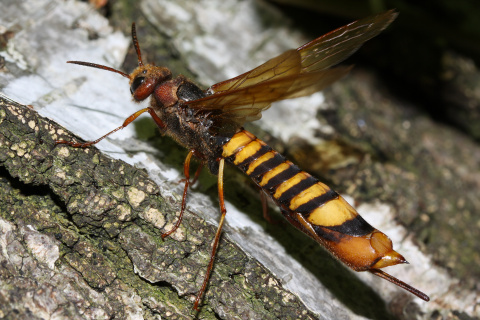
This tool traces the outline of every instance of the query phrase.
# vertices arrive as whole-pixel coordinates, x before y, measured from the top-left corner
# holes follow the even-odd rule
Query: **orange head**
[[[138,67],[130,74],[128,74],[110,67],[93,63],[80,61],[66,61],[69,63],[87,66],[101,69],[117,73],[129,79],[130,81],[130,91],[135,101],[142,101],[151,95],[154,91],[158,84],[171,79],[172,75],[169,69],[165,67],[157,67],[150,64],[144,65],[142,61],[140,49],[136,35],[135,22],[132,25],[132,38],[134,46],[135,47],[138,59]]]

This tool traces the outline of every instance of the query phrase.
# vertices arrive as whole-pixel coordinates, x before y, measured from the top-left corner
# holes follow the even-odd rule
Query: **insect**
[[[389,281],[426,301],[430,299],[424,293],[379,269],[407,262],[403,256],[393,250],[392,242],[386,235],[370,225],[336,192],[309,174],[303,171],[242,127],[247,122],[259,119],[262,111],[266,110],[274,101],[305,96],[318,91],[347,74],[351,67],[335,66],[352,54],[366,41],[379,34],[396,18],[397,13],[392,10],[378,15],[360,20],[339,28],[296,49],[289,50],[254,69],[236,77],[216,84],[204,91],[183,76],[174,77],[168,68],[143,63],[134,25],[132,23],[132,39],[138,58],[138,67],[130,74],[106,66],[80,61],[67,62],[102,69],[120,74],[130,80],[130,89],[134,101],[139,102],[151,96],[150,106],[140,110],[128,117],[123,124],[95,141],[81,143],[59,140],[55,142],[75,147],[87,147],[95,144],[109,135],[125,127],[143,113],[148,112],[158,126],[161,133],[172,137],[189,151],[184,164],[185,182],[180,214],[174,227],[161,236],[165,238],[174,232],[181,223],[186,204],[187,191],[192,182],[190,178],[190,161],[194,156],[214,174],[218,176],[218,192],[221,215],[219,224],[212,246],[210,259],[202,285],[196,297],[194,309],[198,309],[209,280],[226,214],[224,199],[223,175],[225,162],[231,163],[245,173],[279,206],[282,213],[289,222],[322,245],[337,258],[355,271],[366,271]]]

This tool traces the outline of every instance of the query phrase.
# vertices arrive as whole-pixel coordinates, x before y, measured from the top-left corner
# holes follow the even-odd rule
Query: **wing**
[[[377,35],[389,25],[397,16],[396,12],[391,10],[379,15],[356,21],[324,35],[294,50],[290,50],[268,61],[257,68],[231,79],[215,84],[207,91],[210,95],[204,98],[187,102],[190,107],[202,110],[215,110],[218,117],[228,118],[241,126],[245,122],[261,118],[261,112],[265,110],[275,101],[309,95],[322,89],[345,75],[351,68],[343,67],[329,68],[344,60],[352,54],[366,41]]]
[[[199,107],[204,110],[217,110],[221,108],[222,112],[216,115],[223,117],[228,118],[240,124],[249,121],[253,121],[259,119],[262,111],[267,109],[273,101],[277,101],[290,98],[295,98],[309,95],[322,89],[334,82],[348,73],[351,67],[338,67],[330,69],[307,73],[295,73],[281,77],[277,77],[261,83],[230,91],[223,91],[201,99],[193,101],[193,107]]]

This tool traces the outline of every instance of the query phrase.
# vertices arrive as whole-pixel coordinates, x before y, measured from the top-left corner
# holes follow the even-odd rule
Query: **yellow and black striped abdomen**
[[[355,270],[365,270],[378,263],[391,243],[390,239],[365,221],[339,194],[309,174],[303,171],[245,129],[234,135],[223,147],[223,157],[246,173],[259,186],[279,205],[284,216],[294,225],[322,244],[337,257]]]
[[[223,155],[227,160],[235,165],[248,175],[278,203],[282,209],[302,214],[305,219],[313,225],[324,227],[353,236],[361,236],[372,232],[373,228],[361,218],[353,208],[337,193],[314,177],[300,169],[266,144],[247,131],[243,130],[235,135],[223,148]]]

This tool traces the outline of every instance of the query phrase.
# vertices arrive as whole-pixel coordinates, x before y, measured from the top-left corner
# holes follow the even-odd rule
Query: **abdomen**
[[[278,204],[283,215],[295,226],[324,246],[335,256],[354,270],[360,271],[383,267],[405,262],[404,258],[393,250],[391,242],[389,238],[366,222],[339,194],[317,179],[299,168],[245,129],[233,136],[223,147],[223,157],[244,172]]]

